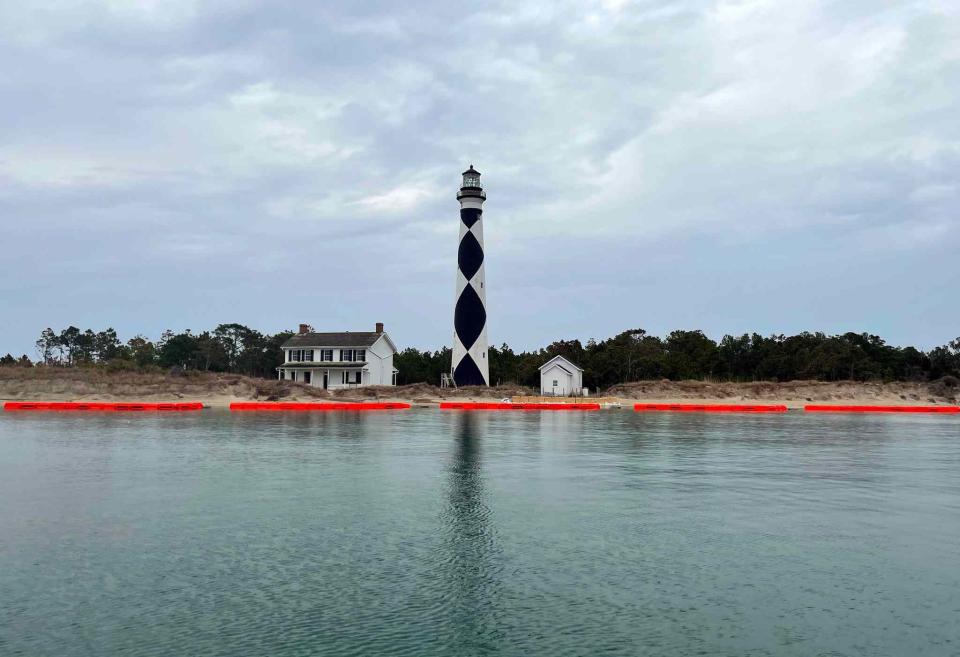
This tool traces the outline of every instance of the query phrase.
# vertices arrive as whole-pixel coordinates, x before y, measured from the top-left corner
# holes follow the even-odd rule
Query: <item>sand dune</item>
[[[409,401],[416,405],[433,405],[443,399],[497,400],[536,393],[533,389],[512,385],[484,388],[441,389],[436,386],[421,384],[393,387],[381,386],[334,391],[326,391],[296,383],[251,378],[239,375],[199,372],[170,373],[111,372],[98,368],[33,368],[1,367],[0,372],[0,400],[117,401],[201,401],[211,406],[226,406],[231,401],[254,400],[281,400],[295,401],[333,399]],[[806,381],[737,383],[689,381],[643,381],[616,385],[604,392],[602,396],[620,399],[625,403],[636,401],[664,403],[700,402],[732,403],[777,403],[796,409],[808,403],[877,404],[891,405],[932,404],[955,404],[960,396],[960,381],[948,377],[932,383],[896,382],[828,382]]]

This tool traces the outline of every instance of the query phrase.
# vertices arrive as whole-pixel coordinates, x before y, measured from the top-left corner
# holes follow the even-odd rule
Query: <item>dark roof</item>
[[[282,347],[370,347],[384,334],[375,332],[341,332],[337,333],[308,333],[295,335],[283,343]]]

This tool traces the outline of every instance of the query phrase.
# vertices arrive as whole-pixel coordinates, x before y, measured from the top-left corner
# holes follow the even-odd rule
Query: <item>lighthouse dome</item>
[[[480,179],[480,172],[474,169],[472,163],[469,168],[462,173],[463,179],[462,188],[474,188],[479,189],[481,188]]]
[[[471,163],[469,168],[462,173],[462,184],[457,194],[457,198],[460,200],[471,197],[482,200],[486,198],[485,192],[483,191],[480,180],[480,172],[475,169]]]

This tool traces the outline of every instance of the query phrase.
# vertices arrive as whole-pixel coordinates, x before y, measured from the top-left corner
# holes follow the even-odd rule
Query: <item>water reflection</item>
[[[472,413],[462,413],[457,419],[456,434],[448,474],[447,502],[443,519],[445,533],[443,563],[448,610],[452,617],[450,626],[455,632],[454,644],[462,651],[495,649],[503,637],[497,619],[497,606],[500,589],[499,549],[493,529],[483,473],[482,441],[486,420]]]
[[[230,414],[0,414],[0,655],[238,656],[319,654],[436,657],[448,655],[786,655],[941,655],[957,644],[957,593],[960,589],[960,429],[955,418],[692,416],[623,413],[557,414],[442,413],[425,410],[402,413]]]

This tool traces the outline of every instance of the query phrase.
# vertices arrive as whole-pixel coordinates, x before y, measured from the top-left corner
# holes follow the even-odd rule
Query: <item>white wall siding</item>
[[[571,375],[559,366],[555,364],[541,372],[541,394],[554,394],[562,396],[566,396],[571,394],[573,385]],[[553,386],[553,381],[557,381],[557,386]]]
[[[548,364],[540,370],[541,376],[541,395],[574,396],[582,394],[582,371],[564,359]],[[553,381],[557,381],[557,386],[553,386]]]
[[[322,388],[324,371],[328,372],[328,390],[347,387],[358,387],[357,383],[343,384],[343,373],[345,369],[351,373],[350,381],[356,381],[356,372],[361,372],[360,386],[369,385],[393,385],[393,358],[395,350],[386,334],[381,334],[370,347],[335,347],[326,346],[296,347],[296,349],[312,349],[314,353],[311,381],[309,385]],[[342,361],[342,351],[353,350],[362,350],[366,351],[364,361],[358,361],[355,368],[324,368],[320,353],[321,349],[332,349],[334,361]],[[289,352],[294,348],[283,348],[285,365],[302,365],[305,363],[290,360]],[[292,369],[284,369],[283,376],[284,380],[291,380],[294,375]],[[296,380],[303,383],[303,369],[297,369]],[[361,365],[365,361],[367,365]]]
[[[394,351],[389,342],[383,335],[368,349],[368,365],[371,385],[392,385],[392,381],[393,359]]]

